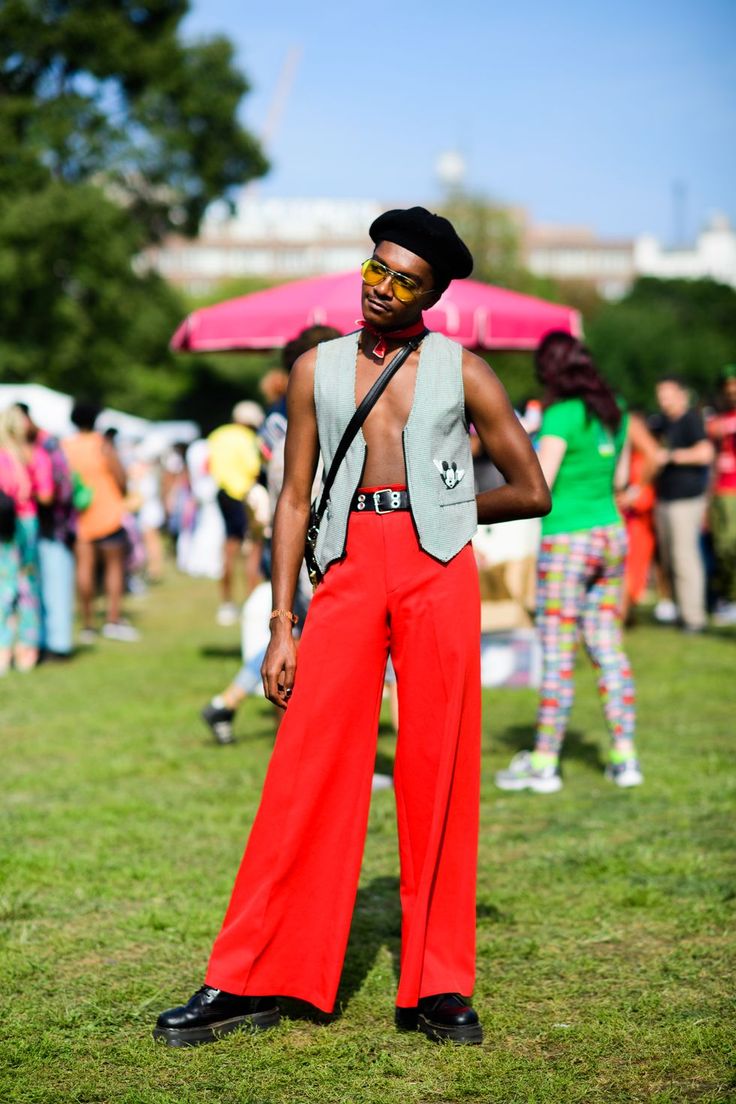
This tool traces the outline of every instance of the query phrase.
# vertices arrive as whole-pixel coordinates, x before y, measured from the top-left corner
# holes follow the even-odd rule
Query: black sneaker
[[[241,1028],[253,1031],[266,1029],[277,1026],[280,1021],[280,1012],[275,997],[242,997],[204,985],[186,1004],[163,1012],[158,1018],[153,1034],[154,1039],[173,1047],[193,1046],[216,1041],[220,1037]]]
[[[200,715],[213,734],[217,742],[222,745],[230,744],[234,741],[233,732],[233,722],[235,715],[235,710],[224,707],[220,709],[209,702],[202,710]]]
[[[460,994],[445,993],[421,998],[415,1008],[396,1008],[396,1025],[399,1030],[408,1031],[419,1030],[435,1043],[447,1041],[465,1045],[481,1045],[483,1037],[482,1029],[476,1012]]]

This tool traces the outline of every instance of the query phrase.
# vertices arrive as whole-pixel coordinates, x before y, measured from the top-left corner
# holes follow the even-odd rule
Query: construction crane
[[[282,119],[294,82],[296,74],[304,50],[300,45],[290,47],[281,69],[274,93],[262,128],[259,136],[264,152],[268,155],[272,146],[273,140]],[[252,180],[246,187],[244,191],[245,196],[253,196],[258,188],[257,180]]]

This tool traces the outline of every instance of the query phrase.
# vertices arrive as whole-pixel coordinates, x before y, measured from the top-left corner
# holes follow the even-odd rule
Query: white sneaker
[[[657,622],[665,624],[671,624],[676,622],[678,617],[678,612],[677,607],[673,601],[668,599],[661,599],[656,603],[653,613],[654,618]]]
[[[375,791],[389,789],[393,787],[393,780],[391,776],[379,773],[374,773],[372,780],[372,791],[375,792]]]
[[[508,768],[497,772],[495,776],[495,783],[501,789],[507,791],[518,791],[527,789],[537,793],[553,793],[559,791],[562,786],[562,782],[557,764],[535,769],[532,762],[532,752],[523,751],[514,756]]]
[[[219,626],[224,627],[228,627],[237,624],[239,617],[238,607],[233,603],[222,603],[219,607],[216,614],[216,621]]]
[[[634,758],[621,763],[609,764],[605,770],[605,777],[621,788],[628,788],[637,786],[642,784],[644,780],[638,761]]]
[[[94,644],[98,638],[98,632],[93,628],[82,628],[79,633],[79,643],[87,645]]]
[[[108,622],[103,625],[102,632],[102,636],[108,639],[123,642],[138,642],[140,639],[140,634],[133,626],[126,622]]]

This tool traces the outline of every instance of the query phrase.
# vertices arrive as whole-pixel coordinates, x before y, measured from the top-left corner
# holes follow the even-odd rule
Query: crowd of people
[[[261,382],[264,404],[243,400],[233,409],[231,422],[190,444],[166,446],[155,440],[116,441],[115,432],[94,429],[100,410],[93,404],[77,401],[71,414],[76,431],[60,440],[33,422],[32,411],[22,403],[0,411],[0,672],[30,670],[39,662],[71,657],[76,592],[79,643],[91,644],[99,637],[126,642],[137,642],[140,633],[121,613],[126,591],[136,593],[162,580],[167,536],[173,543],[177,564],[184,573],[217,579],[221,598],[214,617],[221,627],[238,623],[243,605],[244,666],[233,681],[204,708],[203,718],[223,743],[232,739],[232,722],[241,700],[260,689],[259,667],[267,637],[259,609],[269,603],[259,586],[269,577],[269,533],[283,473],[287,377],[295,358],[313,341],[329,340],[337,331],[319,325],[306,331],[283,349],[282,368],[269,372]],[[736,625],[736,365],[722,370],[714,403],[705,407],[677,374],[664,374],[656,386],[657,410],[648,416],[636,410],[623,413],[622,468],[612,492],[627,534],[620,605],[625,622],[633,624],[645,593],[654,593],[653,618],[694,635],[713,625]],[[591,483],[569,468],[576,450],[570,450],[554,491],[556,503],[565,502],[573,532],[586,532],[586,490]],[[549,428],[559,416],[547,387],[545,422],[540,431],[539,399],[532,400],[521,420],[537,443],[555,435]],[[473,437],[477,486],[489,485],[486,468],[497,474]],[[539,626],[543,626],[544,579],[540,568]],[[310,589],[304,579],[300,612],[305,615]]]

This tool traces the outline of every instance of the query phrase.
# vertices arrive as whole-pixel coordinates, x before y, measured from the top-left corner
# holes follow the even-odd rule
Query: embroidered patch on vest
[[[462,479],[465,473],[465,469],[458,469],[456,462],[440,461],[434,458],[433,462],[439,473],[445,485],[449,489],[453,489]]]

